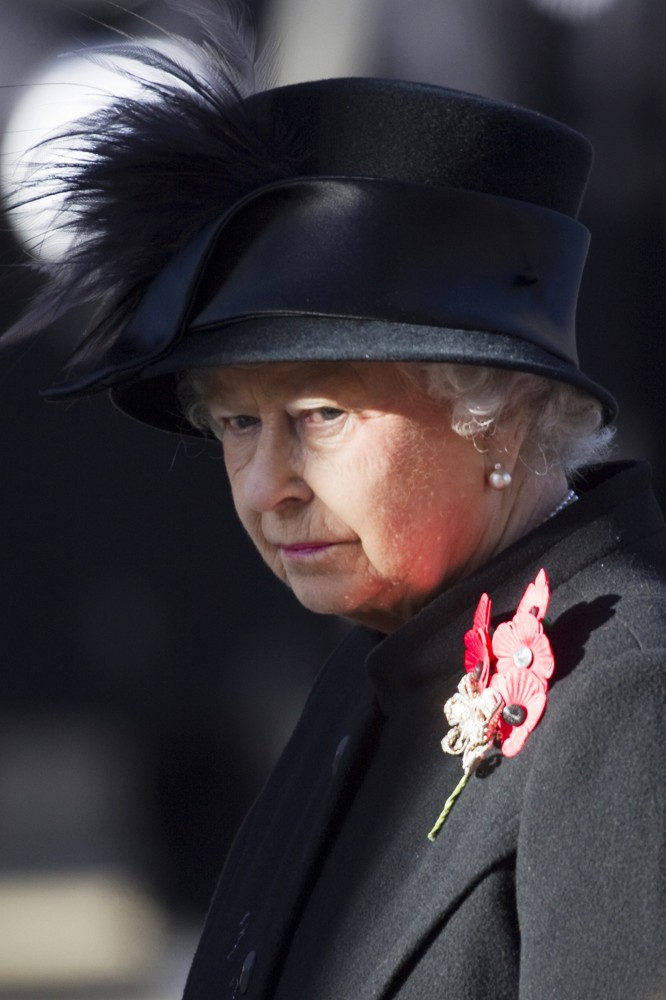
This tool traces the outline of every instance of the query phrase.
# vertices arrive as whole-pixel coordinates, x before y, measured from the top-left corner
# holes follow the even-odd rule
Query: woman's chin
[[[321,614],[336,615],[349,618],[353,618],[358,609],[357,604],[346,595],[334,593],[303,586],[301,582],[295,583],[289,579],[288,583],[294,595],[302,606],[315,613]]]
[[[303,585],[302,581],[288,581],[289,586],[301,605],[314,613],[321,614],[334,615],[364,626],[386,633],[394,631],[405,620],[398,609],[384,603],[379,598],[375,600],[343,590],[338,591],[334,588],[310,588]]]
[[[365,611],[373,612],[372,602],[363,594],[356,594],[339,581],[328,580],[324,582],[305,579],[300,576],[289,576],[287,582],[294,595],[301,605],[314,613],[335,615],[359,621],[358,615],[363,615]]]

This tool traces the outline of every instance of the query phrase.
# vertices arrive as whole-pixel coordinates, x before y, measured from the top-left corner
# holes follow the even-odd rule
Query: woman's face
[[[386,363],[320,363],[281,363],[216,370],[206,400],[214,430],[221,440],[235,505],[242,522],[268,565],[288,584],[302,604],[314,611],[339,614],[387,632],[408,619],[446,584],[470,572],[493,554],[495,541],[488,529],[495,499],[487,488],[484,456],[451,430],[448,408],[407,383],[396,366]]]

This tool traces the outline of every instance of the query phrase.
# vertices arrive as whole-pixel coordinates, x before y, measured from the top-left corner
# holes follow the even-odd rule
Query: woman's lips
[[[324,541],[315,541],[313,542],[305,542],[279,546],[281,553],[288,558],[297,559],[301,559],[309,557],[333,547],[336,543]]]

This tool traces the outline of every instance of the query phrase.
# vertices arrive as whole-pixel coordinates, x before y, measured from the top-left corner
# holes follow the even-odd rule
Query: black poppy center
[[[523,723],[527,715],[526,709],[522,706],[516,704],[512,704],[505,707],[502,714],[504,721],[513,726],[519,725]]]

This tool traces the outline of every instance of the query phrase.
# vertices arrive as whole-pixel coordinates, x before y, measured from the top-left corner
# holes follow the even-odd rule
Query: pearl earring
[[[491,488],[501,491],[510,486],[512,481],[512,477],[510,473],[503,470],[501,464],[498,462],[488,476],[488,482]]]

